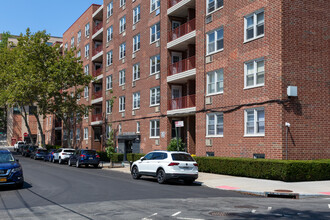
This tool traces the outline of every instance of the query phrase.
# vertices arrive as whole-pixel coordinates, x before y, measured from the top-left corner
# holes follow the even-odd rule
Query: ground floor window
[[[257,135],[264,136],[265,132],[265,113],[264,108],[254,108],[252,109],[246,109],[245,112],[245,135],[248,136],[255,136]]]
[[[150,137],[152,137],[156,138],[160,136],[160,120],[151,120],[150,123]]]

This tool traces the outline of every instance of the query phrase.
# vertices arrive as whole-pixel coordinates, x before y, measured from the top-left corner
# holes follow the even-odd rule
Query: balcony
[[[102,90],[95,92],[92,94],[92,99],[91,104],[95,104],[99,103],[103,101],[102,92]]]
[[[169,65],[168,69],[168,73],[167,82],[178,83],[185,83],[187,80],[194,79],[196,75],[196,57],[194,56],[188,58],[175,63]]]
[[[167,113],[168,115],[185,114],[187,115],[192,114],[196,111],[196,95],[194,94],[192,95],[190,95],[177,98],[169,100],[168,103],[168,109]]]
[[[98,25],[93,28],[93,34],[94,34],[100,30],[103,26],[103,22],[100,22]]]
[[[98,113],[100,114],[92,114],[92,120],[91,125],[94,126],[92,125],[97,125],[102,124],[102,113]]]
[[[92,38],[93,40],[102,41],[103,39],[103,22],[100,22],[98,25],[93,28],[93,33]]]
[[[93,49],[92,54],[92,61],[95,62],[102,62],[103,60],[103,44],[98,45],[96,48]]]
[[[55,120],[55,130],[59,130],[62,129],[62,121],[59,121]]]
[[[103,51],[103,44],[100,45],[93,49],[92,55],[94,56]]]
[[[184,50],[187,46],[189,44],[195,44],[196,30],[196,19],[193,19],[181,25],[175,29],[169,31],[168,34],[168,38],[167,49]]]
[[[93,71],[92,74],[93,77],[96,77],[102,74],[102,72],[103,68],[101,67],[102,68],[98,68],[98,69]]]
[[[195,8],[195,0],[168,0],[168,4],[167,15],[169,16],[182,17],[186,17],[188,14],[188,8]]]

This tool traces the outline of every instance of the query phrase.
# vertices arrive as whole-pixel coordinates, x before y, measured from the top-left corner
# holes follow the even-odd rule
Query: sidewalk
[[[330,180],[326,181],[295,182],[286,182],[274,180],[257,179],[251,178],[222,175],[207,173],[199,172],[199,177],[196,182],[208,187],[213,188],[217,188],[223,190],[229,190],[258,195],[265,196],[269,195],[270,196],[296,196],[296,198],[309,197],[330,196]],[[105,169],[119,172],[130,173],[130,169],[129,164],[125,163],[125,167],[111,168],[103,168]],[[107,167],[111,164],[107,163],[104,163],[104,167]],[[120,166],[122,164],[115,164]]]

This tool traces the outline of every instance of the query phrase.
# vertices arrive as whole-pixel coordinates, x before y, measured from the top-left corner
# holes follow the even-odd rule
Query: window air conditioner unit
[[[160,77],[160,74],[158,73],[156,75],[155,73],[155,78],[157,81]]]
[[[212,15],[210,15],[206,17],[205,22],[206,24],[211,23],[213,19]]]
[[[123,119],[125,116],[125,112],[122,112],[121,115]]]
[[[159,39],[156,43],[156,47],[160,47],[160,41]]]
[[[158,106],[155,107],[155,112],[160,112],[160,107]]]
[[[205,101],[207,105],[213,104],[212,103],[212,97],[206,97]]]
[[[211,55],[212,56],[207,56],[205,61],[207,64],[213,62],[213,56]]]
[[[135,24],[132,26],[132,30],[135,30],[136,29],[136,25]]]
[[[122,61],[123,65],[125,62],[125,58],[123,58]]]
[[[125,85],[122,85],[122,90],[125,90]]]
[[[206,146],[212,146],[213,144],[213,143],[212,139],[206,139]]]
[[[133,53],[132,55],[132,59],[136,58],[136,53]]]
[[[124,36],[126,36],[126,31],[125,31],[121,34]]]
[[[132,116],[135,116],[136,114],[134,109],[132,112]]]
[[[133,81],[132,83],[132,87],[135,87],[136,85],[136,81]]]
[[[156,139],[155,141],[155,145],[158,145],[156,146],[160,145],[160,143],[159,139]]]

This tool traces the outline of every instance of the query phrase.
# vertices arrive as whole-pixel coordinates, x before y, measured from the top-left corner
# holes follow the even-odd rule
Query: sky
[[[0,33],[9,31],[13,35],[18,35],[21,33],[25,33],[27,28],[30,28],[31,32],[35,32],[44,30],[52,36],[62,37],[64,32],[79,18],[81,14],[85,12],[91,4],[102,4],[104,0],[55,0],[57,1],[49,0],[0,0]]]

